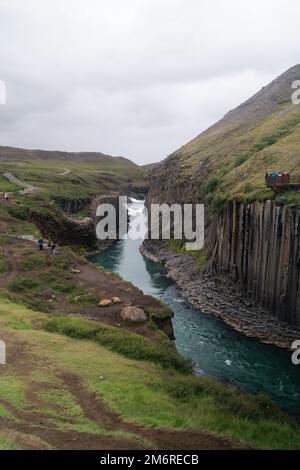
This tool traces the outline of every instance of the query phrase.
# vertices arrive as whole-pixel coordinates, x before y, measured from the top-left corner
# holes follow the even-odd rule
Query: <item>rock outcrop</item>
[[[50,210],[44,211],[34,211],[30,214],[30,218],[39,228],[42,234],[45,238],[49,238],[59,244],[74,245],[80,246],[90,250],[97,250],[97,240],[95,230],[95,225],[93,219],[89,217],[78,219],[65,214],[63,211],[52,208]]]
[[[260,304],[270,312],[280,319],[296,325],[300,325],[300,211],[277,205],[272,201],[248,203],[227,202],[220,215],[213,218],[206,237],[208,261],[206,268],[206,273],[219,274],[225,276],[238,284],[242,292],[255,302]]]
[[[209,215],[209,209],[206,207],[206,220],[205,241],[206,261],[205,274],[213,277],[218,277],[231,282],[245,298],[248,298],[251,304],[262,307],[278,319],[296,326],[300,326],[300,211],[278,204],[274,201],[256,202],[246,204],[236,201],[231,201],[224,204],[223,208],[213,215]],[[154,202],[150,194],[148,203]],[[160,202],[156,192],[155,202]]]
[[[69,214],[75,214],[81,211],[86,210],[89,208],[92,198],[75,199],[65,198],[67,197],[56,196],[58,197],[53,197],[54,200],[57,205],[65,212]]]
[[[111,204],[115,207],[117,219],[117,235],[118,237],[119,217],[119,193],[116,192],[96,197],[90,201],[88,208],[90,217],[77,217],[71,213],[76,209],[78,201],[74,200],[75,207],[69,200],[70,206],[59,207],[55,204],[49,204],[37,211],[30,211],[29,217],[39,228],[44,237],[48,238],[62,244],[76,245],[84,248],[90,251],[101,251],[111,246],[115,240],[109,239],[101,240],[97,238],[96,227],[100,219],[97,215],[97,207],[101,204]],[[81,203],[85,205],[87,201]]]

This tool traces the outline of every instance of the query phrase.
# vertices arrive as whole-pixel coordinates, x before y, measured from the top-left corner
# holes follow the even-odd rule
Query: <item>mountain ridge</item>
[[[60,160],[68,160],[72,157],[78,161],[82,158],[90,159],[91,160],[104,158],[105,159],[113,159],[131,164],[134,166],[139,167],[137,164],[128,158],[121,156],[113,156],[105,154],[101,152],[83,151],[78,152],[66,151],[55,150],[33,149],[21,148],[17,147],[5,146],[0,146],[0,158],[10,158],[15,156],[34,159],[39,160],[39,159],[44,160],[54,160],[56,156]]]

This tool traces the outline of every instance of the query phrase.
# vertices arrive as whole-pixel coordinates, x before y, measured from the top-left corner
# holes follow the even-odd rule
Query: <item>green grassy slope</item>
[[[237,439],[248,445],[264,448],[300,448],[300,431],[298,425],[263,397],[254,397],[232,387],[223,385],[207,379],[193,377],[186,372],[176,372],[172,363],[161,366],[160,361],[140,353],[141,349],[132,347],[132,337],[136,335],[108,326],[82,319],[49,316],[1,299],[0,304],[1,337],[6,341],[8,351],[7,366],[1,366],[0,397],[0,421],[7,426],[1,426],[0,439],[0,448],[46,448],[55,446],[56,437],[59,443],[60,432],[72,433],[78,447],[84,438],[96,436],[98,445],[107,434],[113,447],[115,438],[132,439],[134,447],[151,447],[151,433],[145,441],[145,432],[140,428],[132,428],[130,434],[127,422],[136,422],[146,427],[170,429],[181,431],[191,429],[211,432],[216,435]],[[100,415],[95,408],[98,399],[103,400],[107,408],[122,416],[110,427],[103,406]],[[129,341],[133,355],[128,357],[125,348]],[[83,389],[85,393],[80,398],[79,391]],[[90,406],[94,407],[94,415],[90,410]],[[114,345],[124,345],[116,349]]]
[[[82,198],[104,193],[130,183],[134,185],[145,184],[146,170],[123,157],[113,157],[97,153],[88,152],[76,153],[34,150],[28,150],[6,147],[0,147],[0,191],[18,191],[20,187],[7,181],[3,176],[3,172],[9,172],[26,183],[38,187],[45,193],[56,196]],[[63,174],[66,170],[70,172]]]
[[[221,198],[225,199],[245,197],[250,200],[274,197],[273,191],[266,189],[264,183],[265,172],[273,169],[287,171],[294,174],[300,174],[300,105],[292,104],[291,97],[294,90],[291,87],[293,81],[300,78],[300,64],[286,72],[247,101],[226,115],[223,119],[175,152],[158,168],[153,170],[159,185],[165,178],[167,168],[172,179],[172,168],[176,165],[176,179],[169,182],[170,187],[174,184],[183,186],[187,184],[194,187],[199,194],[206,197],[208,203]]]

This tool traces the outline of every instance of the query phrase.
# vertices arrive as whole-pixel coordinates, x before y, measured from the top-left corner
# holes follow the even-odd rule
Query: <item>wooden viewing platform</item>
[[[300,175],[291,175],[287,173],[278,173],[272,172],[274,173],[267,173],[265,177],[265,183],[268,188],[273,188],[280,187],[278,188],[291,187],[300,187]]]

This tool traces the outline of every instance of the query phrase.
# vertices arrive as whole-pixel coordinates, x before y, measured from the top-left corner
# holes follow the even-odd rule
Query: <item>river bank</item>
[[[140,249],[141,253],[147,258],[163,265],[167,268],[169,277],[173,279],[181,290],[183,296],[192,306],[206,314],[212,315],[221,319],[236,330],[250,337],[255,338],[264,343],[273,345],[290,351],[292,343],[300,338],[300,330],[293,326],[280,321],[268,313],[261,307],[253,304],[246,298],[228,281],[222,278],[214,278],[202,274],[198,267],[196,258],[190,255],[170,252],[166,242],[154,242],[146,239]]]

